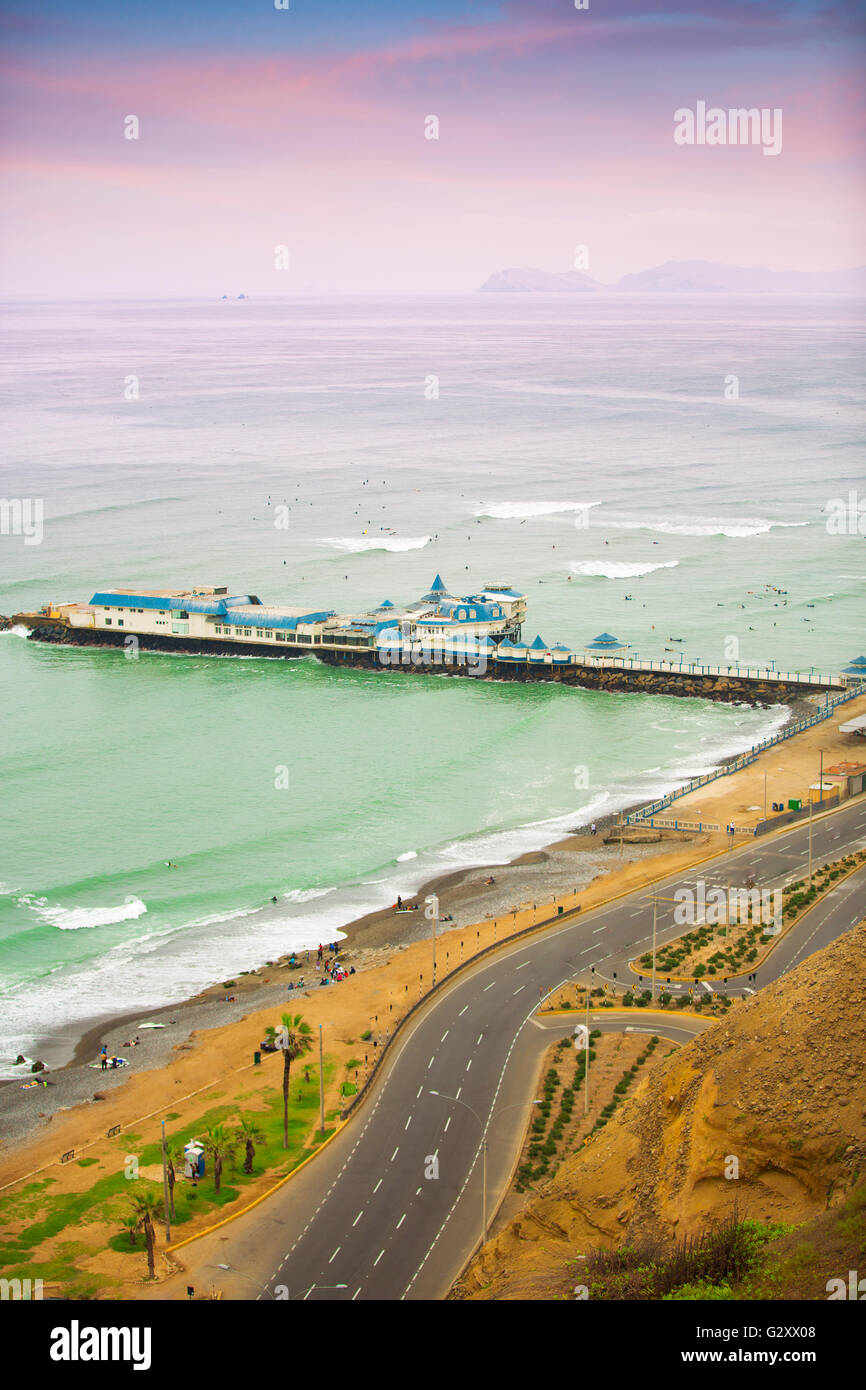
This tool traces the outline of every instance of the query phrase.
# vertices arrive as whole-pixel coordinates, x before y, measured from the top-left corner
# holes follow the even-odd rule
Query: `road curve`
[[[443,1297],[481,1238],[482,1134],[487,1140],[488,1213],[492,1212],[510,1180],[520,1149],[541,1057],[554,1036],[571,1032],[577,1018],[532,1019],[542,995],[594,966],[598,977],[629,980],[628,961],[646,949],[652,924],[651,890],[641,889],[615,902],[571,917],[468,968],[429,1002],[395,1039],[371,1093],[354,1118],[308,1167],[254,1211],[188,1246],[183,1255],[187,1273],[162,1285],[161,1297],[182,1297],[193,1270],[199,1283],[214,1284],[228,1298],[435,1299]],[[668,899],[679,886],[742,883],[751,874],[759,888],[771,888],[805,875],[808,827],[802,824],[757,841],[658,883],[655,891]],[[866,871],[860,871],[835,889],[787,934],[758,971],[757,988],[778,976],[861,919],[866,909]],[[859,799],[813,822],[813,856],[816,864],[866,846],[866,800]],[[687,1041],[704,1023],[669,1015],[622,1015],[607,1011],[592,1018],[594,1027],[632,1026]],[[659,942],[681,933],[668,903],[659,905]],[[732,981],[732,994],[744,987]]]

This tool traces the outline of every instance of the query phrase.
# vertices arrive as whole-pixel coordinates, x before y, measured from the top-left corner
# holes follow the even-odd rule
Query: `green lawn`
[[[104,1222],[116,1222],[117,1229],[107,1242],[113,1250],[139,1256],[144,1274],[145,1246],[140,1233],[134,1246],[121,1224],[131,1210],[129,1198],[146,1189],[162,1197],[162,1181],[126,1178],[127,1158],[134,1155],[142,1169],[161,1164],[160,1124],[156,1116],[150,1124],[150,1143],[137,1134],[121,1133],[103,1158],[82,1160],[81,1166],[98,1163],[103,1171],[86,1190],[71,1194],[53,1194],[50,1189],[57,1180],[51,1176],[28,1184],[4,1199],[5,1222],[27,1221],[20,1233],[0,1244],[0,1273],[7,1278],[39,1277],[61,1286],[71,1296],[89,1296],[104,1282],[80,1267],[82,1260],[98,1251],[100,1237],[94,1229],[88,1241],[88,1228]],[[277,1181],[315,1151],[304,1142],[318,1120],[319,1094],[317,1077],[308,1086],[298,1081],[303,1071],[293,1069],[289,1110],[289,1149],[282,1148],[282,1067],[274,1060],[270,1086],[260,1099],[268,1101],[264,1110],[249,1110],[266,1137],[257,1144],[252,1176],[243,1174],[244,1146],[239,1142],[234,1158],[224,1161],[221,1192],[215,1194],[211,1161],[208,1157],[206,1176],[195,1185],[179,1178],[175,1187],[175,1215],[172,1225],[173,1238],[183,1238],[183,1227],[199,1214],[229,1214],[234,1203],[245,1200],[245,1189],[265,1171]],[[208,1127],[219,1124],[233,1130],[239,1119],[239,1108],[232,1104],[215,1105],[194,1123],[167,1125],[167,1139],[178,1146],[203,1135]],[[62,1233],[69,1238],[48,1255],[39,1250],[45,1241]],[[325,1058],[325,1085],[333,1080],[336,1062]]]

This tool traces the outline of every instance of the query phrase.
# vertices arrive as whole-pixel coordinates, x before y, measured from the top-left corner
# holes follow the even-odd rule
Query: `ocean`
[[[467,295],[444,300],[6,304],[0,333],[5,423],[0,496],[43,500],[43,540],[0,533],[0,613],[90,596],[99,587],[227,584],[229,592],[341,611],[422,595],[438,572],[453,593],[506,582],[529,595],[524,639],[580,645],[607,629],[640,654],[835,670],[863,650],[864,551],[861,380],[863,303],[838,299]],[[453,868],[502,862],[630,802],[654,796],[780,727],[787,711],[386,672],[336,671],[315,663],[51,648],[0,634],[3,793],[0,850],[0,1075],[48,1029],[82,1026],[94,1016],[167,1004],[286,952],[333,938],[348,921]]]

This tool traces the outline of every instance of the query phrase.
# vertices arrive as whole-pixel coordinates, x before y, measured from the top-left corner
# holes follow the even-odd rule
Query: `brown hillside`
[[[731,1214],[735,1201],[740,1217],[799,1223],[841,1203],[866,1168],[866,968],[866,924],[861,923],[656,1066],[591,1145],[568,1159],[515,1220],[486,1244],[455,1288],[454,1296],[495,1299],[560,1297],[579,1277],[580,1255],[597,1246],[611,1248],[655,1235],[672,1238],[695,1234],[715,1218]],[[739,1160],[739,1178],[725,1178],[731,1155]]]

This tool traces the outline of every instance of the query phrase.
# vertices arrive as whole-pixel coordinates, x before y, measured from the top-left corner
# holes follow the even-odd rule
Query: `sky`
[[[864,5],[836,0],[591,0],[581,11],[569,0],[295,0],[183,0],[19,0],[0,6],[0,180],[0,295],[9,298],[431,293],[474,291],[493,271],[514,265],[568,271],[583,246],[587,272],[604,283],[667,260],[702,259],[777,269],[840,269],[864,263]],[[674,112],[707,107],[782,110],[782,152],[768,157],[759,145],[677,145]]]

